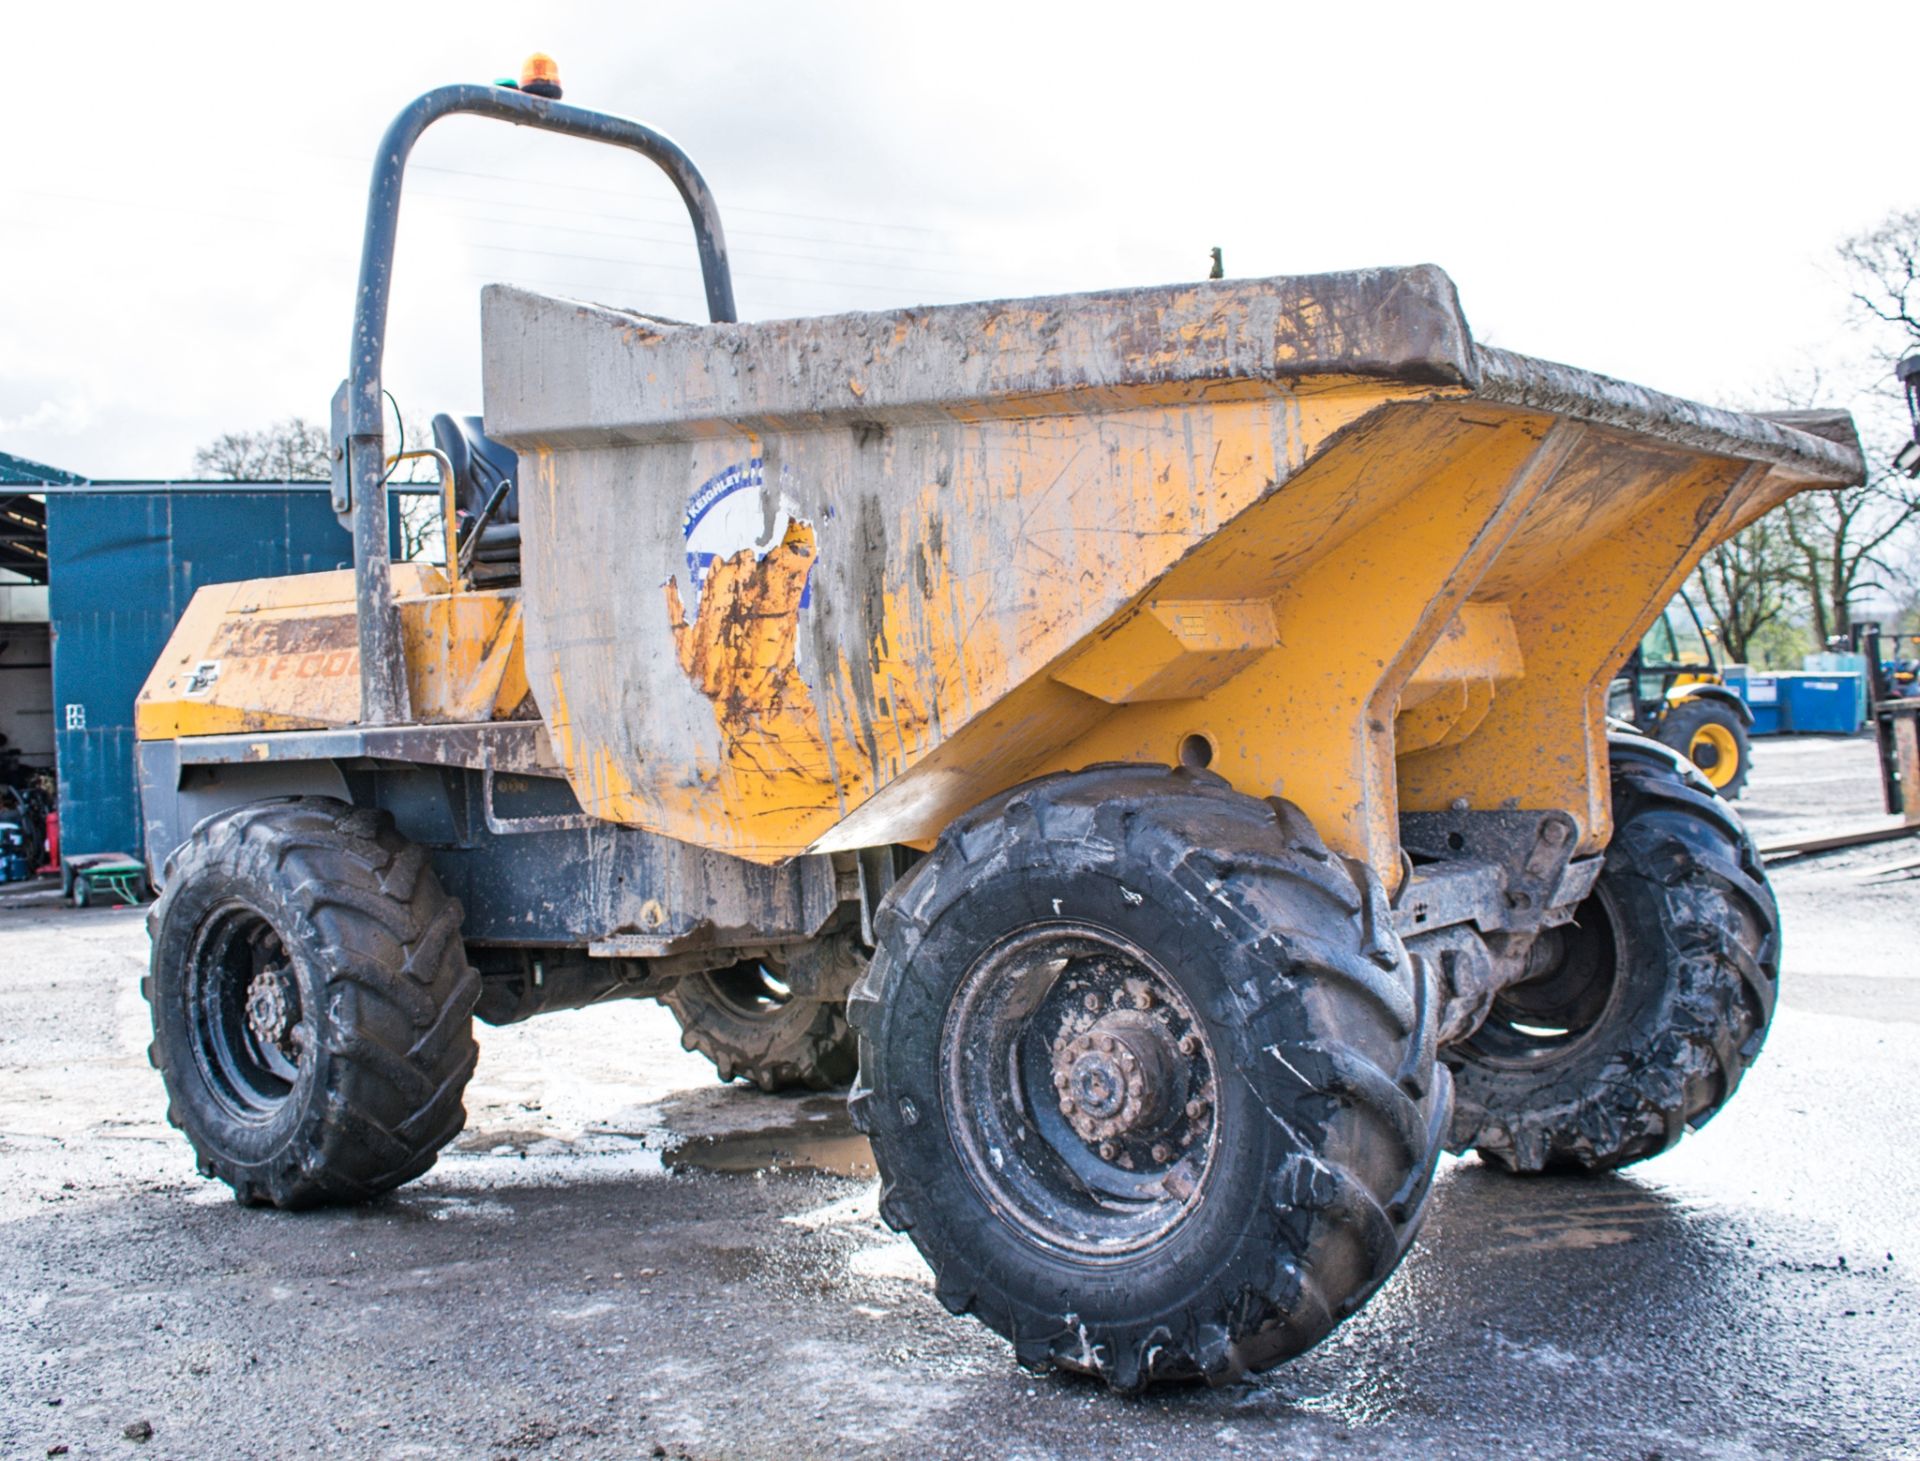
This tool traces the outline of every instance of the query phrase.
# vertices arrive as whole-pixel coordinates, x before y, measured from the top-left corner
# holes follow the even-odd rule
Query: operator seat
[[[434,416],[432,426],[436,446],[449,458],[455,485],[456,513],[462,544],[502,483],[506,483],[506,493],[481,530],[478,546],[471,556],[471,579],[477,584],[495,585],[516,580],[519,575],[520,539],[518,512],[517,454],[485,435],[481,416],[458,418],[444,413]]]

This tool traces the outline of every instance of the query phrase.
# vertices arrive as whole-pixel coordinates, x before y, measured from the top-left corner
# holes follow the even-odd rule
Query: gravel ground
[[[484,1033],[466,1133],[427,1177],[371,1207],[296,1215],[244,1210],[196,1175],[184,1140],[166,1126],[137,986],[147,944],[137,910],[69,911],[33,891],[0,901],[0,1454],[97,1456],[694,1457],[1587,1455],[1630,1458],[1920,1455],[1920,1113],[1909,1095],[1920,1008],[1920,891],[1911,872],[1865,876],[1915,853],[1908,841],[1782,864],[1775,872],[1788,934],[1783,1000],[1765,1055],[1725,1114],[1664,1158],[1602,1180],[1503,1178],[1472,1159],[1446,1162],[1420,1244],[1379,1296],[1317,1351],[1251,1384],[1122,1400],[1082,1381],[1023,1375],[996,1337],[939,1309],[914,1250],[877,1225],[868,1156],[832,1098],[781,1099],[718,1085],[655,1005],[614,1006]],[[1872,819],[1878,808],[1870,741],[1763,741],[1745,810],[1763,842]]]

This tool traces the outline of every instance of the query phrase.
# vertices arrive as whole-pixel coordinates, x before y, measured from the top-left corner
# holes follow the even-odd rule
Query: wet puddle
[[[664,1153],[664,1164],[669,1171],[695,1170],[731,1174],[777,1171],[805,1172],[864,1179],[877,1175],[868,1141],[854,1129],[842,1102],[835,1097],[801,1102],[797,1120],[782,1124],[690,1136]]]

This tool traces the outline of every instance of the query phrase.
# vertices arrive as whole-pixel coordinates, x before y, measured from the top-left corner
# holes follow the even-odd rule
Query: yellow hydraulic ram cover
[[[1417,267],[731,325],[694,326],[498,286],[484,293],[485,417],[489,433],[520,451],[526,681],[587,811],[756,860],[929,837],[994,790],[1042,772],[1119,758],[1208,765],[1247,792],[1299,801],[1338,848],[1394,867],[1397,810],[1453,805],[1566,807],[1594,846],[1607,834],[1602,719],[1606,678],[1705,550],[1796,489],[1859,480],[1862,461],[1845,417],[1778,419],[1728,413],[1474,343],[1447,275]]]

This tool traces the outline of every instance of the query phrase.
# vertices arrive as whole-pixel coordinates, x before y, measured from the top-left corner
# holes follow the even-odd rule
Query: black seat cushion
[[[480,514],[502,481],[513,484],[491,518],[489,529],[518,522],[518,489],[517,456],[513,451],[485,436],[481,416],[457,418],[444,413],[434,416],[432,426],[436,446],[449,457],[457,486],[456,497],[459,511],[465,520]]]

